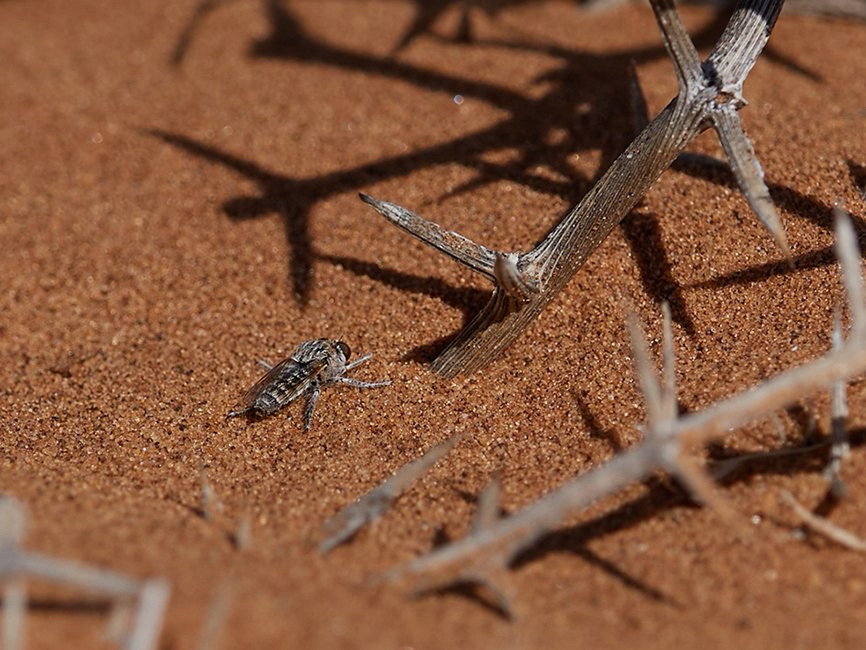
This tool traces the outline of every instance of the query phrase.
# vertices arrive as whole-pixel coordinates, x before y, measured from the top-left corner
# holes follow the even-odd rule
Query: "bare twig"
[[[24,624],[26,604],[26,592],[23,580],[13,567],[13,559],[18,552],[24,536],[25,520],[23,509],[15,499],[0,496],[0,577],[4,581],[3,600],[2,635],[3,647],[7,650],[17,650],[24,647]]]
[[[138,605],[135,616],[132,630],[123,646],[125,650],[149,650],[156,648],[162,627],[165,610],[170,596],[170,585],[165,579],[151,579],[146,581],[141,585],[138,595]]]
[[[781,494],[781,500],[792,509],[797,516],[808,528],[849,549],[862,552],[866,550],[866,541],[822,517],[817,516],[801,505],[790,492],[784,490]]]
[[[349,540],[365,525],[372,522],[386,512],[390,506],[409,486],[429,469],[459,441],[461,436],[455,435],[431,448],[420,457],[404,466],[372,491],[367,493],[325,522],[323,528],[328,536],[319,546],[321,553],[327,553],[337,546]]]
[[[501,484],[498,477],[494,477],[481,493],[478,499],[477,508],[472,528],[473,532],[480,532],[489,528],[498,521],[499,515]]]
[[[225,627],[230,611],[235,589],[232,579],[226,578],[218,587],[207,610],[197,645],[198,650],[215,650],[218,646],[218,641]]]
[[[150,650],[156,647],[162,626],[162,621],[170,593],[169,583],[163,579],[136,580],[118,572],[90,567],[77,563],[25,551],[20,546],[23,530],[24,510],[16,500],[9,498],[0,498],[0,580],[7,586],[4,595],[4,648],[18,648],[23,640],[23,610],[26,600],[23,578],[37,578],[103,594],[122,602],[137,602],[133,625],[121,642],[124,650]]]
[[[605,463],[579,476],[513,515],[470,533],[467,537],[442,547],[388,574],[392,578],[409,578],[429,589],[431,584],[449,584],[470,580],[478,582],[491,572],[501,571],[515,554],[561,522],[564,517],[579,510],[633,482],[642,480],[659,470],[674,474],[696,496],[730,517],[730,509],[716,496],[712,481],[702,468],[684,453],[689,449],[725,435],[735,427],[796,401],[805,393],[822,390],[831,382],[848,380],[866,372],[866,333],[862,324],[855,321],[851,336],[823,357],[799,367],[782,373],[752,389],[744,391],[697,412],[679,416],[667,406],[663,397],[670,391],[672,373],[665,367],[664,390],[649,368],[649,357],[636,325],[631,327],[636,369],[647,406],[648,425],[645,440]],[[860,256],[847,218],[837,212],[836,227],[838,256],[842,264],[848,301],[863,300],[860,276]],[[672,354],[666,341],[664,347],[665,365],[671,364]],[[852,313],[856,319],[861,310],[852,304]]]
[[[244,511],[238,520],[235,529],[231,534],[231,541],[235,548],[240,551],[248,550],[252,544],[252,514],[248,511]]]
[[[214,521],[217,515],[223,512],[224,507],[219,497],[208,478],[206,469],[202,468],[200,473],[201,493],[201,510],[203,518],[209,522]]]
[[[844,498],[847,494],[847,488],[840,474],[842,461],[850,452],[850,444],[846,427],[848,413],[845,383],[837,379],[833,384],[831,392],[831,441],[830,458],[824,473],[830,484],[830,490],[835,498]],[[833,349],[838,350],[842,345],[842,336],[840,318],[838,312],[834,316],[833,341]]]
[[[763,174],[736,114],[746,103],[741,94],[743,82],[765,44],[784,0],[742,0],[716,47],[703,65],[670,0],[651,0],[652,6],[679,81],[679,94],[630,144],[582,200],[530,252],[498,252],[487,248],[392,203],[361,195],[364,200],[397,226],[494,282],[495,288],[490,301],[431,364],[433,370],[446,376],[478,370],[504,351],[564,286],[615,226],[628,213],[695,136],[711,125],[718,131],[738,181],[749,202],[787,256],[788,244],[763,180]]]

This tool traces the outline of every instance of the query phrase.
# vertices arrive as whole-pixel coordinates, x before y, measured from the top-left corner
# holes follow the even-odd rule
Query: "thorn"
[[[200,473],[201,495],[201,509],[203,518],[207,521],[212,522],[217,515],[223,511],[224,507],[216,492],[209,481],[206,469],[202,468]]]
[[[361,496],[358,500],[342,509],[321,526],[328,536],[319,544],[319,551],[323,554],[327,554],[337,546],[351,539],[361,528],[384,514],[395,500],[416,480],[425,473],[455,445],[462,438],[462,434],[456,434],[431,448],[420,457],[408,463],[399,469],[391,476],[371,491]]]
[[[670,470],[687,490],[693,499],[711,509],[727,524],[731,525],[740,537],[747,537],[752,535],[753,531],[747,527],[741,515],[733,509],[729,502],[720,495],[716,485],[705,470],[693,459],[680,455]]]
[[[494,476],[478,497],[477,509],[471,529],[473,533],[479,533],[488,529],[499,520],[499,514],[501,487],[501,483],[498,476]]]
[[[659,427],[664,420],[664,406],[662,398],[662,391],[652,366],[647,347],[645,334],[635,315],[631,313],[628,318],[628,325],[635,370],[644,399],[647,413],[648,433],[654,433]]]
[[[629,76],[629,93],[631,101],[632,116],[634,132],[635,137],[649,124],[649,113],[645,96],[643,92],[637,72],[637,66],[634,59],[630,59],[628,70]]]
[[[672,0],[651,0],[651,5],[664,40],[666,48],[672,60],[676,73],[681,94],[686,94],[690,91],[702,85],[703,77],[700,58],[678,15]]]
[[[846,498],[848,492],[847,487],[840,475],[842,461],[850,452],[850,444],[846,426],[848,412],[845,382],[838,378],[833,384],[831,391],[831,441],[830,458],[824,470],[824,475],[830,484],[831,494],[838,499]],[[834,312],[834,322],[832,338],[832,348],[835,353],[841,349],[843,341],[839,311]]]
[[[252,544],[252,517],[249,511],[245,511],[238,520],[236,528],[232,533],[230,537],[232,543],[236,550],[241,551],[248,550]]]
[[[371,206],[387,219],[414,237],[445,254],[465,266],[484,275],[495,282],[494,267],[496,253],[455,232],[447,230],[439,225],[395,204],[377,199],[363,193],[359,193],[361,200]]]
[[[837,205],[834,209],[836,240],[836,253],[840,263],[841,273],[847,296],[852,322],[852,338],[866,336],[866,304],[864,304],[864,295],[861,271],[861,256],[854,229],[846,212]]]
[[[669,303],[665,300],[662,305],[663,321],[663,353],[662,416],[665,420],[673,422],[677,416],[676,363],[673,341],[672,316]]]
[[[156,648],[162,626],[165,611],[170,595],[170,585],[165,579],[152,579],[146,581],[141,587],[138,597],[138,605],[132,630],[123,647],[127,650],[149,650]]]
[[[721,104],[712,114],[712,120],[724,149],[728,157],[731,169],[741,190],[746,197],[753,211],[774,239],[777,245],[785,256],[789,264],[793,266],[792,257],[786,234],[764,179],[764,173],[756,157],[751,143],[745,133],[735,108],[727,104]]]

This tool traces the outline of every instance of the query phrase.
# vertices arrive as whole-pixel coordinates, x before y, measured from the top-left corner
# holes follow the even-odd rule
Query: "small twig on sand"
[[[420,457],[404,466],[376,488],[339,512],[323,524],[323,528],[328,536],[319,546],[321,553],[327,553],[337,546],[352,538],[363,526],[375,520],[387,511],[390,506],[409,486],[429,469],[453,447],[460,439],[461,435],[455,435],[431,448]]]

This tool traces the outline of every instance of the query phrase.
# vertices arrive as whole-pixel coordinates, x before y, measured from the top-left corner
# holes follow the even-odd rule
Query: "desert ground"
[[[866,243],[866,23],[783,12],[743,91],[750,104],[740,112],[788,234],[794,266],[788,265],[723,166],[699,162],[725,156],[712,130],[687,148],[696,155],[666,172],[516,344],[483,371],[445,380],[426,365],[485,302],[490,284],[393,227],[357,198],[359,191],[396,202],[492,248],[529,249],[585,192],[634,136],[628,70],[632,59],[653,116],[676,95],[676,79],[649,6],[638,2],[590,13],[567,1],[506,2],[473,12],[467,35],[456,2],[390,0],[180,1],[4,0],[0,4],[0,273],[0,492],[27,508],[26,550],[142,578],[164,577],[171,587],[159,648],[531,648],[550,647],[860,648],[866,646],[866,563],[863,555],[806,530],[779,496],[789,490],[804,506],[858,536],[866,536],[866,381],[848,383],[850,454],[841,466],[848,497],[832,500],[824,477],[830,421],[829,393],[820,390],[695,452],[711,466],[743,454],[816,445],[813,451],[744,462],[721,481],[721,493],[741,520],[739,526],[698,505],[664,473],[575,512],[517,557],[501,577],[512,609],[508,617],[470,587],[412,597],[410,586],[382,581],[382,574],[469,532],[479,493],[496,477],[505,517],[640,440],[645,415],[626,328],[627,314],[634,311],[660,355],[662,301],[672,305],[680,411],[692,413],[828,352],[834,311],[845,302],[833,248],[833,206],[842,202]],[[301,400],[260,421],[225,417],[262,372],[255,360],[279,361],[304,339],[337,338],[371,360],[350,373],[357,380],[392,380],[386,389],[325,389],[306,433]],[[29,579],[25,648],[115,648],[105,631],[112,604],[103,595]],[[323,522],[429,448],[454,435],[462,436],[451,452],[405,492],[378,521],[326,556],[317,551]],[[680,14],[701,53],[711,50],[730,12],[686,5]]]

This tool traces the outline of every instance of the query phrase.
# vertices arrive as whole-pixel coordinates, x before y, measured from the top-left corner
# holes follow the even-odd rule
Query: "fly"
[[[315,339],[302,342],[289,357],[274,365],[259,361],[268,371],[246,393],[239,408],[228,413],[227,418],[249,414],[257,418],[271,415],[303,395],[308,395],[304,416],[304,431],[309,430],[314,410],[322,389],[334,383],[342,383],[358,388],[375,388],[390,385],[391,381],[365,382],[346,377],[345,373],[370,359],[372,355],[368,354],[348,364],[351,351],[348,345],[343,341],[327,339]]]

